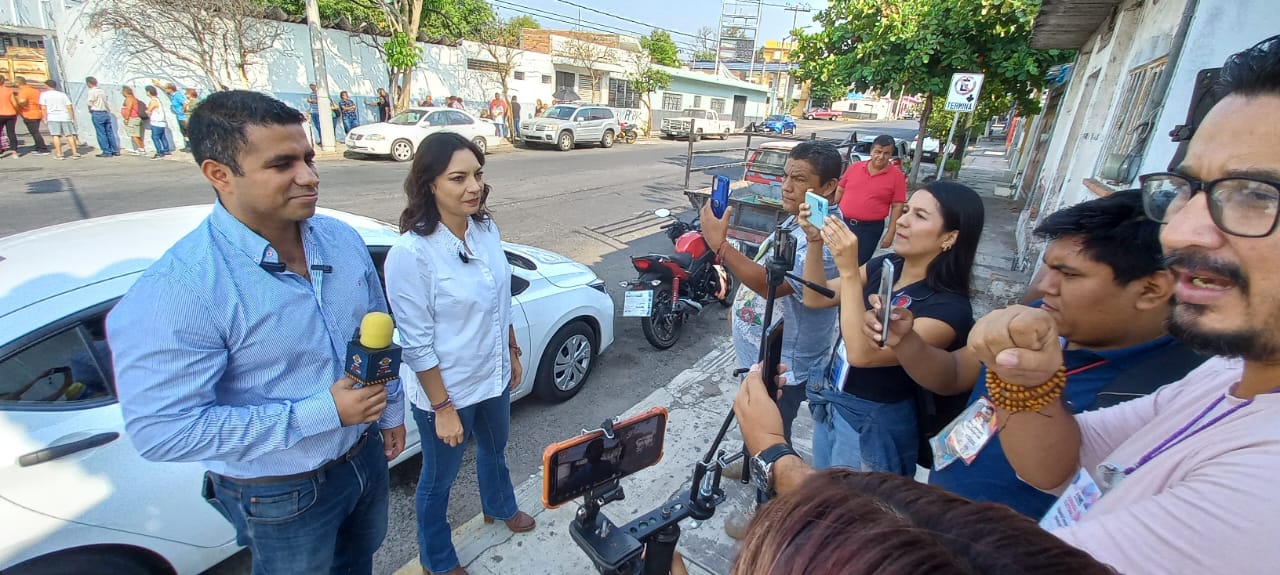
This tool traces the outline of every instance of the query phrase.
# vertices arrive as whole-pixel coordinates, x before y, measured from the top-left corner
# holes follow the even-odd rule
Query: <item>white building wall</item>
[[[1170,88],[1140,170],[1145,173],[1165,170],[1177,147],[1167,136],[1174,126],[1184,123],[1195,83],[1195,77],[1200,69],[1219,67],[1231,54],[1248,48],[1260,41],[1280,32],[1280,7],[1275,0],[1199,0],[1196,12],[1191,21],[1181,54],[1175,67]]]

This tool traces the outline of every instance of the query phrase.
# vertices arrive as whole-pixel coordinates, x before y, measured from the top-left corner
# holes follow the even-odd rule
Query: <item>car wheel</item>
[[[480,150],[482,155],[487,154],[487,141],[482,137],[475,137],[472,141]]]
[[[604,134],[600,143],[603,148],[610,148],[614,146],[615,138],[613,130],[606,130]]]
[[[391,146],[391,157],[398,162],[403,162],[411,160],[414,154],[413,144],[408,139],[398,139],[393,142]]]
[[[721,136],[720,140],[727,140],[730,134],[730,130],[726,129]]]
[[[695,143],[700,141],[702,137],[703,133],[700,129],[697,133],[690,135],[690,140]]]
[[[594,332],[587,324],[581,321],[574,321],[562,327],[551,339],[540,360],[539,371],[535,380],[534,391],[540,398],[552,402],[563,402],[573,397],[582,389],[594,366],[597,353]]]
[[[560,134],[558,141],[558,149],[561,151],[569,151],[573,149],[574,145],[574,138],[571,132],[565,131]]]
[[[113,575],[160,575],[168,571],[138,555],[119,550],[105,549],[95,550],[78,550],[56,554],[37,559],[4,570],[5,575],[79,575],[85,573],[109,573]]]

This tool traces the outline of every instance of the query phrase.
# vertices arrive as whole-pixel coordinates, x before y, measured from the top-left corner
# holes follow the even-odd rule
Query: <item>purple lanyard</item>
[[[1131,475],[1135,471],[1166,451],[1221,421],[1237,411],[1251,404],[1253,399],[1245,400],[1220,414],[1201,426],[1187,433],[1192,427],[1211,412],[1225,400],[1227,394],[1223,394],[1202,411],[1193,419],[1172,434],[1157,446],[1146,453],[1133,465],[1127,468],[1123,472],[1125,476]]]

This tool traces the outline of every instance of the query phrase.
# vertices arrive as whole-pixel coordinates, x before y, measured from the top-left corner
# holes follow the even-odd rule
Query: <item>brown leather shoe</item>
[[[536,522],[533,517],[523,511],[519,511],[516,516],[505,521],[506,526],[514,533],[522,533],[531,531],[536,527]],[[483,521],[487,524],[492,524],[496,520],[486,514]]]

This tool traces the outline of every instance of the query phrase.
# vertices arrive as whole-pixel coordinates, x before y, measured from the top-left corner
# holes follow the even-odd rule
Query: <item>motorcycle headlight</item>
[[[365,140],[376,141],[385,141],[385,136],[381,134],[370,134],[364,137]]]

